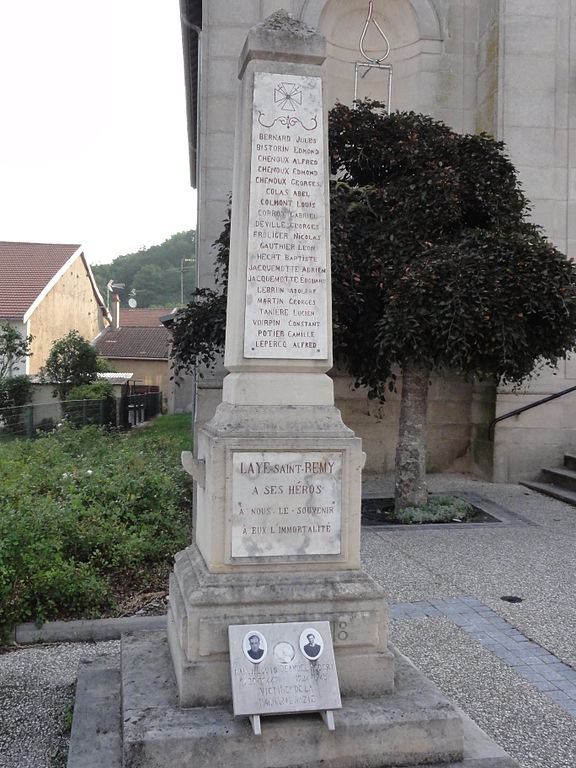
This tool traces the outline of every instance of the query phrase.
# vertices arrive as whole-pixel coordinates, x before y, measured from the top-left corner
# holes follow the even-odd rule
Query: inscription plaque
[[[232,557],[246,557],[341,554],[342,451],[319,452],[264,451],[260,452],[233,452],[232,503]]]
[[[322,97],[322,78],[255,72],[254,89],[247,267],[244,355],[248,358],[322,359],[328,357],[327,308],[327,250],[325,219],[326,192],[325,187]]]
[[[329,622],[305,622],[247,625],[231,625],[228,631],[231,669],[234,716],[248,715],[277,714],[338,709],[342,707]],[[264,643],[267,650],[260,653]]]

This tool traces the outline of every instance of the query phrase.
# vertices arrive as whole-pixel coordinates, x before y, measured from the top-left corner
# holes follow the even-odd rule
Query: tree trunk
[[[400,510],[408,506],[421,506],[427,504],[428,496],[426,481],[427,412],[427,402],[430,371],[409,362],[403,369],[402,389],[398,441],[395,466],[395,509]]]

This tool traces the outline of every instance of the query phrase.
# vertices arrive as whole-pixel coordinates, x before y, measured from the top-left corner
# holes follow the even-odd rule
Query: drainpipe
[[[113,306],[112,317],[113,315],[113,329],[116,330],[120,328],[120,324],[119,320],[120,316],[120,300],[118,294],[114,294],[112,298]]]

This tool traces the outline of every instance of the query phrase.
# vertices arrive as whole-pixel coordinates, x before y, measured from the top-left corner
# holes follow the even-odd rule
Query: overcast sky
[[[0,0],[0,240],[73,243],[83,243],[90,264],[109,262],[118,255],[162,242],[174,233],[195,227],[195,195],[189,182],[182,50],[178,0]]]

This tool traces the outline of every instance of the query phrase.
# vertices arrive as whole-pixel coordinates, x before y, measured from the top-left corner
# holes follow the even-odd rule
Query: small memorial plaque
[[[325,207],[327,193],[325,186],[322,81],[317,77],[264,73],[255,73],[250,184],[244,355],[248,358],[321,359],[328,357],[327,310],[327,241]]]
[[[341,709],[341,701],[329,622],[305,622],[247,625],[233,625],[229,627],[229,640],[234,716],[267,715]]]
[[[232,557],[241,557],[335,555],[341,552],[342,453],[338,451],[319,452],[264,451],[260,452],[235,452],[233,458]]]

